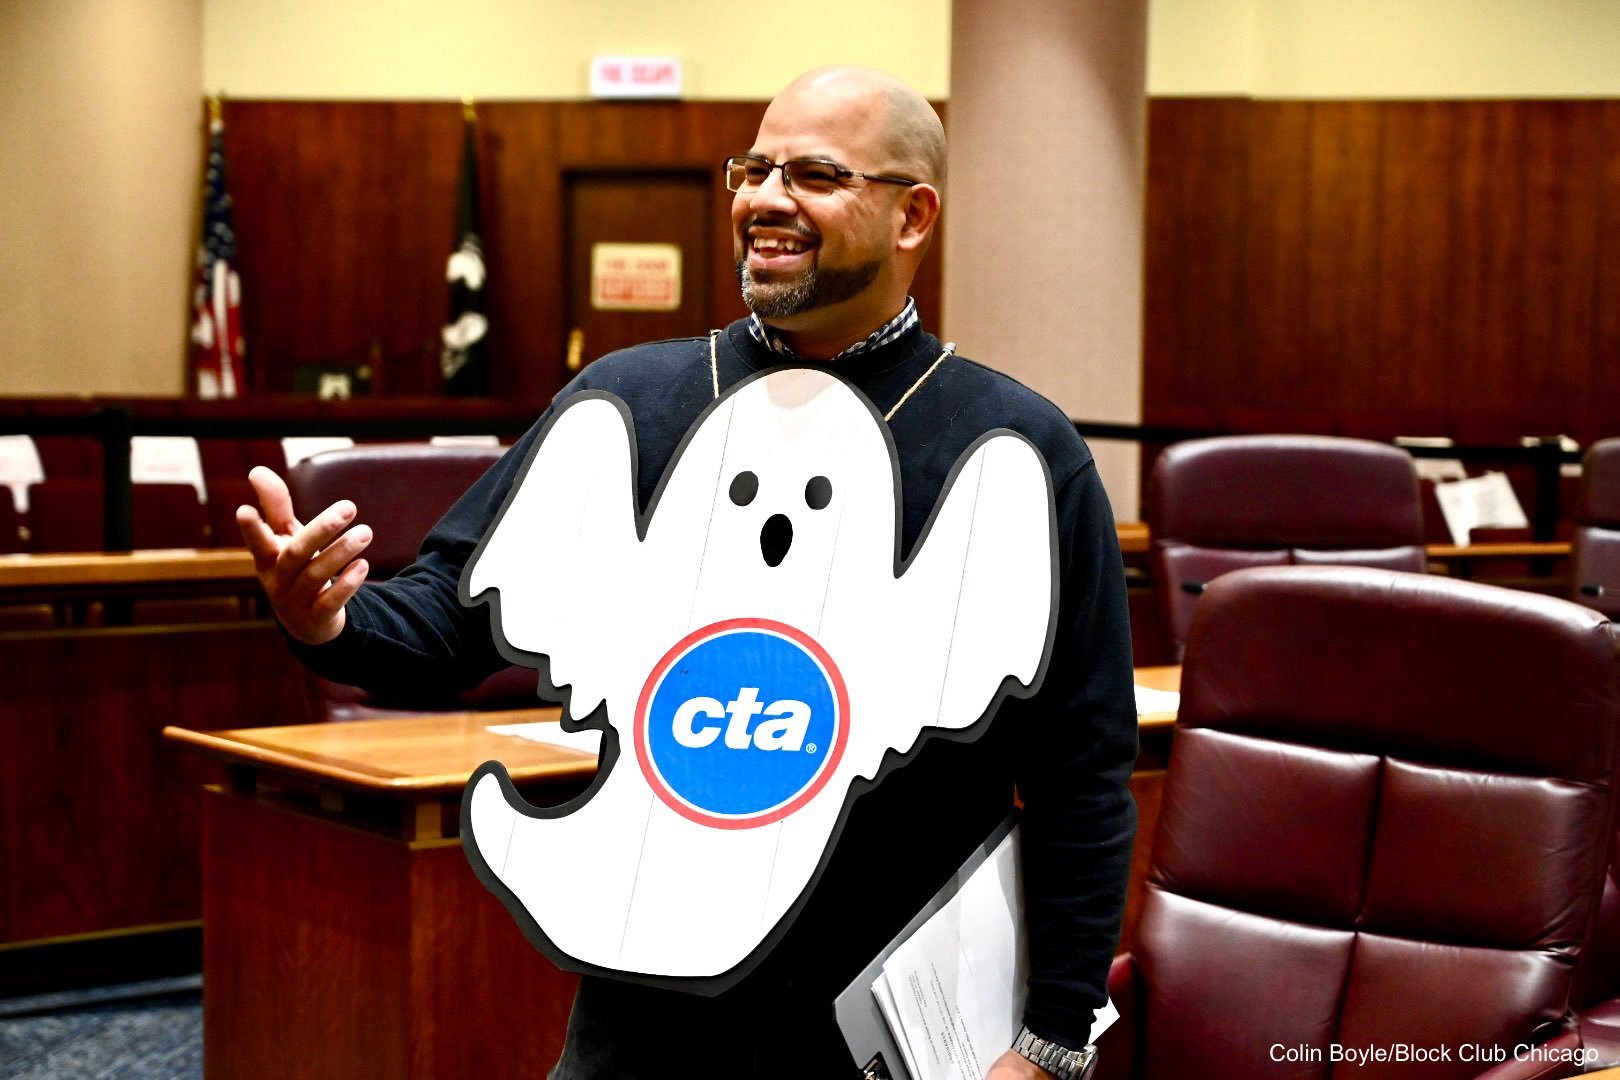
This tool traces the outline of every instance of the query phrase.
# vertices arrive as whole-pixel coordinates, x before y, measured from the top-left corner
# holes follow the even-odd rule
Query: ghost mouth
[[[761,529],[760,544],[763,559],[767,565],[774,568],[782,563],[791,545],[793,532],[791,521],[786,515],[778,513],[768,518]]]

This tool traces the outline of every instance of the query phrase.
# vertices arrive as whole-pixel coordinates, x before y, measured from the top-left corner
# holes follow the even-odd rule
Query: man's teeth
[[[754,247],[756,251],[773,251],[780,250],[786,253],[795,254],[806,250],[807,245],[796,240],[756,237],[754,241]]]

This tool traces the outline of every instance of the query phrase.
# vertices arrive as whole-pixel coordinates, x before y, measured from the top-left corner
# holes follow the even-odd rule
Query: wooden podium
[[[595,773],[596,757],[485,731],[485,725],[556,719],[556,709],[491,714],[448,714],[391,720],[205,732],[168,727],[165,738],[228,763],[230,786],[207,788],[203,800],[204,1049],[208,1077],[532,1077],[544,1075],[559,1055],[577,977],[559,971],[527,942],[501,904],[473,877],[457,838],[460,796],[468,775],[485,760],[500,759],[531,803],[558,803],[580,791]]]

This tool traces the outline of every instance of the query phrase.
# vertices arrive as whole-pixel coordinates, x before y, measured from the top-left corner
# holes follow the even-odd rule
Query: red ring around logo
[[[713,623],[689,633],[662,656],[645,682],[638,698],[634,721],[634,736],[637,759],[646,782],[664,803],[678,814],[696,823],[719,829],[748,829],[774,823],[795,813],[817,795],[835,772],[847,744],[850,716],[848,692],[840,671],[828,653],[809,635],[785,623],[761,618],[736,618]],[[655,689],[674,662],[692,648],[702,642],[735,630],[761,630],[781,635],[801,646],[815,658],[829,678],[836,699],[839,717],[834,743],[822,766],[810,783],[789,802],[752,817],[730,817],[706,813],[688,804],[668,789],[651,760],[646,737],[649,706]]]

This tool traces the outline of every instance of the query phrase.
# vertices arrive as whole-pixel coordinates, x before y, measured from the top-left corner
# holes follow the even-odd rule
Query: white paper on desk
[[[16,509],[21,513],[26,513],[29,507],[28,488],[31,484],[43,482],[45,478],[41,460],[33,439],[27,435],[0,435],[0,485],[10,487]]]
[[[1139,684],[1134,686],[1136,711],[1138,715],[1161,713],[1175,713],[1179,711],[1180,692],[1154,689]]]
[[[436,435],[429,438],[429,445],[437,447],[472,446],[489,447],[500,446],[499,437],[495,435],[472,435]]]
[[[572,732],[564,730],[557,721],[538,721],[534,722],[487,726],[485,730],[494,734],[517,737],[597,757],[600,751],[601,730],[591,730]]]
[[[1478,477],[1436,485],[1434,491],[1454,543],[1459,546],[1468,546],[1472,528],[1528,528],[1529,522],[1504,473],[1490,472]]]

